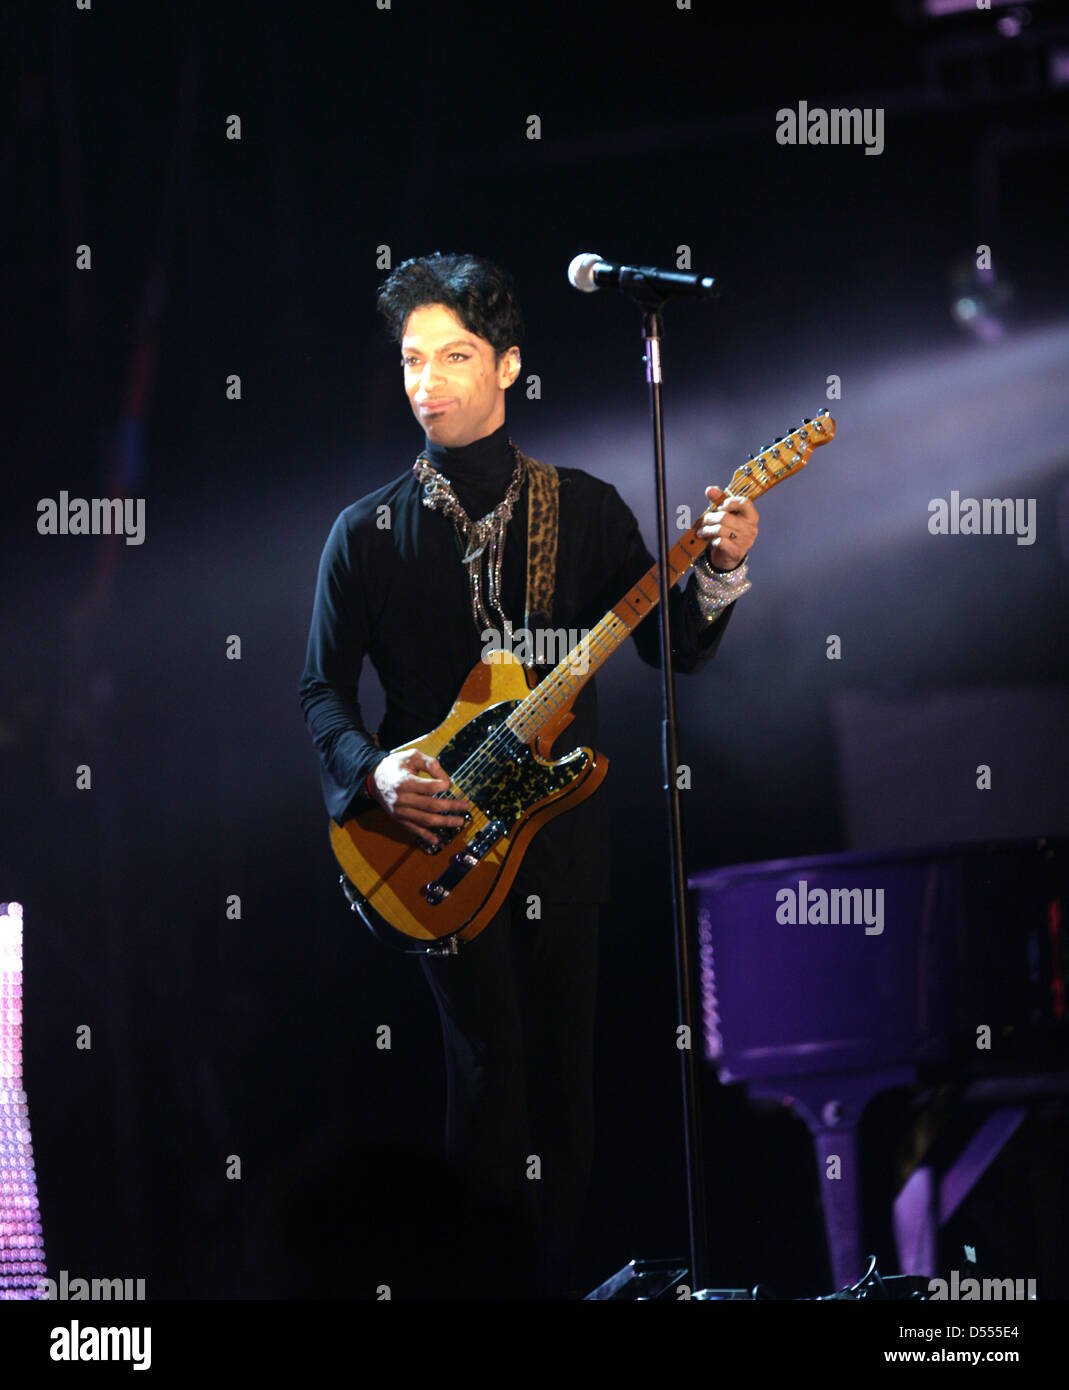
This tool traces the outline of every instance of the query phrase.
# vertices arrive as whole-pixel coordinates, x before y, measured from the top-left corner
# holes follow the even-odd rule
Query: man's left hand
[[[752,501],[730,496],[724,503],[725,491],[712,485],[705,490],[712,507],[702,515],[697,534],[709,541],[708,556],[711,566],[715,569],[726,571],[736,568],[746,558],[757,537],[759,515]]]

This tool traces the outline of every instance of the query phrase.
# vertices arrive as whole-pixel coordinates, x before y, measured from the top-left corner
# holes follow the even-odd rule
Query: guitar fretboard
[[[655,564],[509,715],[504,725],[523,742],[531,742],[562,710],[566,709],[589,679],[627,639],[659,601],[659,567]],[[736,471],[725,492],[724,502],[734,497],[754,500],[805,465],[813,449],[833,438],[836,424],[825,409],[813,421],[807,420],[792,433],[763,450]],[[669,588],[674,587],[706,549],[706,540],[698,535],[700,520],[668,551]],[[701,513],[714,508],[706,500]]]

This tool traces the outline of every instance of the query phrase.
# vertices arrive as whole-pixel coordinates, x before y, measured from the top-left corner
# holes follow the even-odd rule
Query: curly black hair
[[[391,338],[398,343],[402,340],[406,323],[413,310],[432,304],[443,304],[453,312],[468,331],[490,342],[498,356],[522,340],[524,326],[513,280],[507,271],[487,260],[468,254],[434,252],[426,256],[405,260],[389,275],[378,291],[377,305],[387,323]]]

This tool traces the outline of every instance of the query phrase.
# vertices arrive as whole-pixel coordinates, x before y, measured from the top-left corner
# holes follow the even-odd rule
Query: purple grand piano
[[[1063,839],[867,855],[854,853],[733,866],[692,878],[698,928],[705,1055],[724,1082],[744,1082],[751,1095],[787,1100],[807,1122],[815,1148],[832,1273],[838,1288],[852,1284],[864,1271],[856,1126],[867,1103],[881,1091],[936,1080],[958,1082],[977,1119],[971,1136],[950,1163],[920,1162],[895,1200],[894,1225],[901,1273],[934,1277],[939,1227],[954,1213],[1037,1100],[1069,1093],[1066,1070],[1069,892],[1069,842]]]

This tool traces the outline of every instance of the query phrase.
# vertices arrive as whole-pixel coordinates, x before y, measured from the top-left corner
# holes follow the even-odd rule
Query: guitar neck
[[[626,642],[637,627],[659,601],[659,567],[655,564],[601,619],[508,717],[507,726],[523,740],[529,741],[562,709],[568,706],[601,666]],[[669,552],[669,588],[673,587],[693,565],[708,544],[699,534],[697,524],[689,530]]]
[[[601,619],[512,712],[505,725],[522,740],[530,742],[563,709],[567,708],[599,668],[623,645],[660,599],[659,566],[655,564]],[[726,490],[727,497],[756,498],[805,466],[813,449],[833,438],[836,424],[825,409],[813,421],[807,420],[793,432],[764,449],[735,472]],[[668,552],[668,588],[674,587],[706,549],[707,542],[699,534],[700,520]],[[702,514],[711,508],[709,502],[703,502]]]

